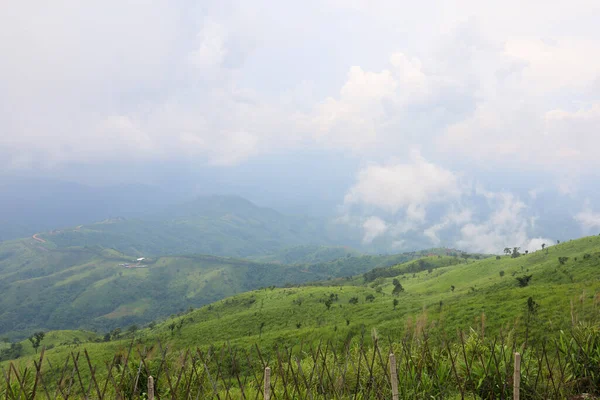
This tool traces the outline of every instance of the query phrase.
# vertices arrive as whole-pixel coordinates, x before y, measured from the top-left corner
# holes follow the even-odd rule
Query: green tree
[[[393,308],[395,311],[398,304],[399,304],[399,300],[395,298],[393,301]]]
[[[505,275],[505,271],[503,270],[502,269],[499,273],[499,275],[501,278]]]
[[[139,328],[136,324],[132,324],[134,325],[129,326],[128,330],[127,330],[129,334],[135,334]]]
[[[517,277],[516,278],[517,282],[518,280],[518,286],[520,287],[524,287],[528,286],[530,281],[532,277],[532,275],[523,275],[525,276]]]
[[[31,342],[31,343],[36,353],[41,343],[45,336],[45,332],[40,331],[35,333],[27,339]]]
[[[511,256],[512,258],[516,258],[520,256],[521,255],[519,251],[520,249],[520,247],[514,247],[512,251],[512,255]]]
[[[354,305],[358,304],[358,297],[353,297],[349,299],[349,303]]]
[[[561,265],[563,265],[568,261],[569,257],[567,257],[561,256],[563,257],[558,257],[558,260]]]
[[[365,298],[366,301],[369,302],[373,302],[375,298],[376,297],[372,294],[368,294]]]
[[[396,296],[400,294],[400,293],[404,291],[404,289],[400,283],[397,284],[399,285],[395,285],[393,290],[392,293],[392,294]]]

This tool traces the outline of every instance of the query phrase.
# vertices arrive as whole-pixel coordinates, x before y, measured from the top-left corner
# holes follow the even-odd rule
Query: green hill
[[[223,256],[242,257],[268,255],[275,253],[287,247],[305,245],[360,245],[360,238],[357,233],[349,232],[347,228],[323,220],[301,216],[287,216],[270,209],[257,206],[243,198],[232,196],[209,196],[137,219],[116,218],[70,229],[63,229],[40,234],[39,237],[61,247],[86,246],[98,246],[115,249],[128,254],[139,255],[209,254]]]
[[[524,338],[526,332],[532,341],[555,335],[561,329],[567,329],[578,321],[598,321],[600,290],[600,237],[588,237],[515,258],[508,256],[465,261],[457,257],[433,256],[378,270],[375,278],[371,274],[331,280],[316,285],[261,289],[239,294],[153,324],[136,332],[135,336],[143,343],[154,343],[158,340],[174,349],[225,343],[235,346],[248,346],[257,343],[267,348],[275,344],[289,345],[325,339],[343,340],[375,329],[380,337],[397,340],[425,329],[434,337],[441,338],[443,332],[453,335],[459,330],[474,329],[482,334],[494,336],[502,330]],[[126,344],[133,334],[125,334],[122,340],[86,345],[93,354],[103,358]],[[527,286],[519,285],[518,278],[531,276]],[[394,288],[399,282],[404,290],[394,295]],[[50,354],[61,355],[60,346],[52,350]]]
[[[22,337],[38,330],[83,328],[104,331],[133,324],[139,324],[197,307],[243,292],[269,286],[282,286],[359,274],[373,268],[394,265],[417,257],[418,253],[386,256],[368,256],[348,257],[324,263],[286,265],[202,255],[170,256],[146,258],[140,263],[136,262],[136,256],[129,256],[117,251],[96,246],[62,247],[50,241],[42,243],[32,238],[0,243],[0,335]]]

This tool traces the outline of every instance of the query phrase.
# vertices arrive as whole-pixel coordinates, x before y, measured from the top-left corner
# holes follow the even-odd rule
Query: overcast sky
[[[4,3],[0,19],[0,164],[5,174],[35,174],[82,180],[90,184],[141,180],[164,184],[176,177],[191,187],[203,184],[207,176],[220,177],[223,190],[273,194],[284,201],[313,194],[335,206],[338,220],[363,228],[365,243],[385,236],[401,249],[407,235],[417,233],[440,245],[445,229],[453,232],[452,244],[480,251],[492,251],[505,243],[533,248],[557,235],[551,228],[546,200],[572,207],[561,215],[584,234],[600,230],[600,198],[597,172],[600,162],[600,4],[597,0],[411,1],[386,0],[252,1],[66,1],[38,2],[25,0]]]

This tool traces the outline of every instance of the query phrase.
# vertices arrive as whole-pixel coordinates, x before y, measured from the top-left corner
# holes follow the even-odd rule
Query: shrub
[[[561,265],[564,265],[569,259],[569,257],[567,257],[561,256],[563,257],[558,257],[558,260]]]
[[[518,286],[520,287],[524,287],[528,286],[530,281],[532,277],[532,275],[523,275],[525,276],[516,277],[516,279],[518,282]]]

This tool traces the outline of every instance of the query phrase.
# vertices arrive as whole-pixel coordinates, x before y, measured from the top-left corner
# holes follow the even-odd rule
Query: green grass
[[[445,332],[454,335],[457,330],[465,330],[471,327],[488,335],[498,334],[502,328],[511,327],[518,335],[524,335],[527,328],[527,300],[530,296],[539,306],[537,313],[530,318],[529,335],[536,340],[570,327],[573,319],[590,319],[598,313],[600,286],[600,238],[590,237],[567,243],[514,259],[507,256],[467,262],[451,257],[430,257],[424,260],[431,267],[431,271],[409,272],[419,263],[415,261],[393,267],[400,275],[365,283],[362,277],[334,280],[317,285],[255,290],[224,299],[190,312],[184,312],[157,323],[152,329],[146,328],[137,332],[137,337],[146,342],[160,341],[174,348],[183,348],[228,342],[239,346],[284,344],[293,345],[299,342],[323,339],[343,340],[374,329],[383,337],[400,338],[423,327],[433,334]],[[92,346],[108,354],[124,343],[117,341]],[[518,287],[513,271],[516,275],[531,274],[533,279],[528,287]],[[398,296],[392,295],[393,279],[398,279],[406,290]],[[337,297],[328,309],[325,302],[332,294]],[[570,257],[564,265],[559,265],[558,256]],[[358,304],[349,304],[352,297],[358,297]],[[366,301],[369,294],[374,296],[373,301]],[[395,310],[393,303],[394,299],[399,301]]]
[[[186,310],[190,307],[198,307],[233,295],[262,287],[290,285],[358,274],[376,267],[386,267],[413,259],[419,254],[404,254],[385,256],[346,256],[341,259],[313,264],[297,264],[291,265],[249,261],[240,259],[198,255],[153,257],[143,261],[147,268],[123,268],[118,264],[133,263],[136,257],[97,246],[61,247],[50,241],[41,244],[32,238],[0,243],[0,335],[9,335],[14,338],[23,338],[35,331],[61,329],[82,329],[104,331],[133,324],[142,324]]]
[[[432,341],[440,343],[446,335],[456,338],[457,331],[473,331],[475,336],[492,338],[508,332],[521,343],[526,339],[532,343],[558,337],[561,330],[567,331],[578,321],[590,321],[597,325],[600,308],[600,237],[587,237],[516,258],[505,257],[466,261],[456,257],[434,256],[393,266],[379,271],[382,276],[366,282],[362,275],[285,288],[265,288],[234,295],[190,311],[185,311],[137,331],[134,337],[145,347],[159,342],[172,350],[200,347],[205,349],[212,345],[220,346],[226,343],[234,348],[249,348],[255,344],[272,355],[274,345],[298,348],[299,344],[329,340],[339,345],[366,332],[367,343],[373,333],[387,343],[388,338],[397,343],[407,337],[413,337],[423,330],[427,331]],[[134,336],[126,333],[120,339],[96,344],[94,336],[84,345],[95,363],[102,364],[127,347]],[[53,361],[63,359],[73,350],[73,346],[58,345],[46,353]],[[393,279],[398,279],[406,291],[397,296],[392,295]],[[519,287],[515,278],[524,275],[532,275],[528,287]],[[538,306],[536,314],[528,314],[527,301],[531,297]],[[34,357],[29,353],[17,363],[26,366]],[[564,264],[559,263],[558,257],[569,257]],[[351,304],[351,298],[358,298],[357,304]],[[328,309],[326,300],[334,298]],[[394,299],[399,301],[394,310]]]
[[[175,358],[179,349],[227,345],[247,349],[258,343],[266,357],[273,357],[274,346],[299,347],[300,343],[315,343],[329,340],[338,345],[364,334],[368,342],[374,333],[386,344],[388,339],[397,344],[404,338],[416,337],[424,329],[432,342],[440,343],[446,336],[456,338],[457,331],[472,331],[471,337],[495,337],[502,332],[522,344],[526,334],[528,342],[540,344],[543,339],[557,339],[561,330],[568,331],[578,320],[598,323],[600,296],[600,237],[587,237],[516,258],[505,257],[468,260],[445,256],[432,256],[378,270],[381,276],[366,282],[363,275],[283,288],[265,288],[234,295],[190,311],[184,311],[137,331],[135,337],[142,348],[159,342],[172,350]],[[101,365],[125,350],[135,335],[124,333],[120,339],[99,343],[93,335],[84,345],[96,365]],[[57,345],[46,352],[53,362],[67,357],[76,345]],[[393,280],[398,278],[405,290],[398,296],[392,295]],[[529,287],[519,287],[515,277],[532,275]],[[528,314],[527,301],[530,297],[539,305],[536,314]],[[30,365],[34,356],[30,351],[17,363],[21,366]],[[156,259],[157,268],[166,267],[168,263]],[[564,264],[559,263],[558,257],[569,257]],[[357,304],[351,304],[351,298],[358,298]],[[328,309],[326,300],[334,298]],[[394,299],[399,301],[394,310]]]

